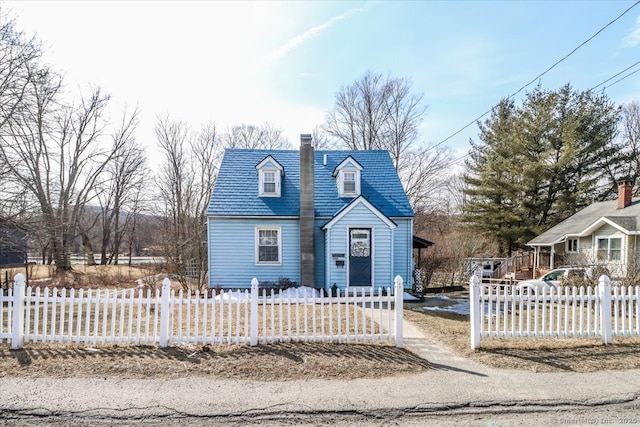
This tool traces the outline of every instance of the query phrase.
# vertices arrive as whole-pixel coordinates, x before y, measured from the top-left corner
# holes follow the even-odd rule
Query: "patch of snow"
[[[403,299],[405,301],[419,301],[420,299],[406,292],[404,292]]]
[[[436,311],[445,312],[462,315],[470,315],[470,309],[469,300],[465,298],[452,298],[448,296],[441,295],[437,296],[428,297],[424,299],[424,306],[414,308],[414,310],[423,311]]]
[[[470,310],[469,305],[464,303],[458,303],[451,306],[443,307],[424,307],[423,310],[430,311],[439,311],[448,312],[461,315],[470,315]]]
[[[293,298],[303,299],[305,298],[310,299],[315,298],[319,298],[321,295],[318,289],[302,286],[295,288],[296,287],[286,289],[280,293],[274,293],[274,298],[286,298],[284,299]]]
[[[242,301],[250,299],[250,293],[243,291],[225,291],[220,294],[216,295],[215,300],[234,301]]]

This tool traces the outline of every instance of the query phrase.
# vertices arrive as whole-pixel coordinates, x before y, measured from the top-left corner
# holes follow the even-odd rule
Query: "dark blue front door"
[[[349,231],[349,286],[371,286],[372,267],[371,256],[371,228],[351,228]]]

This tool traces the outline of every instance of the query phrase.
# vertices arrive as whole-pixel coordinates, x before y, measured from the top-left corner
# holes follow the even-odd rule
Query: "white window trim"
[[[565,249],[567,253],[576,253],[580,252],[580,247],[579,238],[567,238],[566,240],[566,244]],[[576,241],[576,246],[575,250],[572,250],[570,244],[571,241]]]
[[[280,175],[281,175],[279,170],[274,168],[273,169],[269,168],[270,169],[260,169],[259,174],[259,197],[280,197],[281,193],[281,184]],[[265,179],[264,181],[265,173],[273,173],[275,177],[275,192],[265,192],[264,189]]]
[[[254,253],[255,265],[264,266],[278,266],[282,265],[282,230],[280,226],[256,226],[255,230]],[[277,231],[278,237],[278,262],[268,262],[259,260],[259,237],[260,231],[266,231],[269,230],[273,230]]]
[[[612,236],[595,236],[595,240],[594,244],[596,259],[598,259],[600,250],[599,247],[599,240],[607,240],[607,257],[605,261],[611,263],[624,263],[625,255],[624,246],[625,248],[625,240],[623,236],[617,235],[619,236],[614,235]],[[611,239],[620,239],[620,260],[611,260]]]
[[[340,170],[339,174],[338,185],[338,191],[340,197],[355,197],[359,196],[361,192],[360,189],[360,172],[356,169],[352,170],[350,169],[348,170]],[[345,180],[344,177],[346,173],[353,173],[355,178],[355,192],[345,192],[344,188],[344,184]]]

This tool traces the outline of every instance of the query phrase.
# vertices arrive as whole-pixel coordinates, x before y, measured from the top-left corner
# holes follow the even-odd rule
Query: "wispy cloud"
[[[640,44],[640,16],[636,20],[636,27],[628,34],[623,38],[622,43],[623,47],[634,47]]]
[[[364,11],[366,9],[360,8],[352,8],[343,14],[329,18],[329,20],[322,24],[309,29],[303,33],[292,38],[266,56],[264,63],[267,64],[271,63],[285,56],[286,54],[302,45],[306,42],[318,36],[338,22],[348,18],[351,16]]]

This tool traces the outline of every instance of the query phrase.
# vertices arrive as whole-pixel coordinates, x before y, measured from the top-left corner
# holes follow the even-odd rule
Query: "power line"
[[[634,67],[640,63],[639,61],[619,72],[614,75],[606,80],[595,86],[589,90],[593,90],[620,75],[626,71]],[[610,87],[631,76],[639,72],[640,72],[640,68],[631,72],[610,84],[603,87],[603,91]],[[469,155],[468,153],[455,159],[448,163],[445,167],[449,167],[455,165],[460,161],[468,157]],[[475,122],[470,123],[455,133],[451,137],[460,132]],[[429,147],[430,148],[436,147],[439,144]],[[489,113],[487,111],[483,116]],[[491,112],[491,110],[488,111]]]
[[[632,65],[617,73],[606,80],[591,88],[593,90],[613,79],[623,73],[639,64],[640,64],[640,60]],[[603,88],[603,90],[613,85],[619,81],[621,80],[618,80],[610,85]]]
[[[600,86],[618,76],[628,70],[639,64],[640,64],[640,60],[634,64],[626,68],[618,73],[590,89],[592,90]],[[631,76],[639,72],[640,72],[640,68],[631,72],[610,84],[603,87],[603,91],[610,87]],[[469,154],[465,154],[449,162],[445,167],[449,167],[454,165],[463,160],[469,156]],[[457,132],[457,133],[461,132],[464,128]],[[471,125],[469,123],[465,128]]]
[[[603,91],[608,88],[618,83],[623,80],[640,71],[640,69],[638,69],[624,76],[607,86],[603,87]]]
[[[620,75],[636,66],[636,65],[640,64],[640,60],[619,72],[602,82],[597,85],[592,87],[590,90],[593,90],[601,86]],[[640,72],[640,68],[631,72],[610,84],[602,88],[603,91],[610,87],[631,76],[639,72]],[[449,162],[446,166],[448,167],[453,165],[457,163],[465,158],[469,156],[469,153]],[[457,132],[457,133],[461,132],[464,128]],[[469,123],[465,128],[471,125]]]
[[[542,77],[562,62],[564,61],[572,55],[578,50],[597,36],[603,31],[614,23],[640,3],[639,0],[632,5],[611,21],[601,28],[594,34],[571,51],[566,55],[530,81],[521,87],[515,92],[506,98],[508,99],[512,98],[523,90]],[[492,111],[492,109],[490,109],[478,117],[470,122],[454,133],[446,138],[430,147],[431,149],[441,145],[452,138],[457,135],[470,126],[474,124]]]

